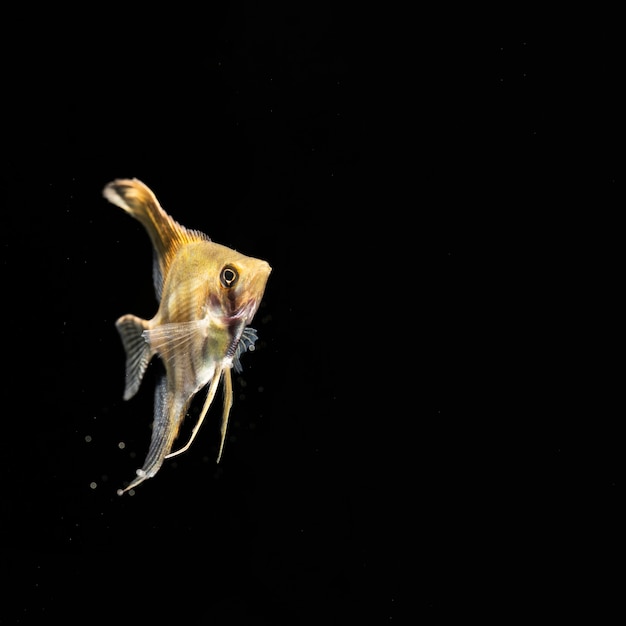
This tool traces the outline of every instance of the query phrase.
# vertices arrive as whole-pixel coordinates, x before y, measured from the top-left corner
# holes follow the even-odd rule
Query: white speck
[[[85,441],[88,443],[92,441],[92,437],[90,435],[86,435],[85,437]]]
[[[137,469],[136,472],[137,476],[142,478],[145,477],[146,473],[143,469]]]
[[[125,447],[125,442],[122,441],[118,443],[118,448],[120,449],[124,449]]]

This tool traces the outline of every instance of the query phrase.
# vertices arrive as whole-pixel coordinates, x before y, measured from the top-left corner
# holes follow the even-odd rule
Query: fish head
[[[208,313],[212,319],[219,320],[226,325],[231,325],[235,324],[245,326],[252,320],[261,302],[272,267],[266,261],[245,255],[227,247],[211,242],[210,259],[211,270],[208,274],[209,285],[207,303]]]

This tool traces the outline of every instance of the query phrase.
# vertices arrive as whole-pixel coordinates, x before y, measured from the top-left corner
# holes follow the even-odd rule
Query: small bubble
[[[93,481],[90,484],[90,488],[93,490],[97,488],[97,483]]]
[[[118,443],[118,448],[120,449],[124,449],[125,447],[125,441],[124,443],[123,441]]]
[[[90,435],[86,435],[84,439],[88,443],[92,441],[92,437]]]

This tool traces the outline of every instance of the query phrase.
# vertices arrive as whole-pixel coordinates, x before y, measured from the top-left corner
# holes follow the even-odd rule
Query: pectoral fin
[[[233,367],[236,373],[241,373],[243,370],[240,360],[242,354],[247,351],[254,351],[255,347],[255,343],[258,339],[257,331],[253,328],[249,326],[246,326],[243,331],[239,341],[237,345],[235,353],[233,357]]]
[[[208,322],[203,319],[187,322],[162,324],[145,331],[143,335],[153,351],[158,354],[165,364],[173,370],[176,369],[176,357],[185,351],[191,350],[194,343],[198,341],[199,334],[204,336]]]

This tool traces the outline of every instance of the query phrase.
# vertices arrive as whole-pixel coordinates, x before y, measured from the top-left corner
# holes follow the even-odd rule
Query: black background
[[[592,251],[606,234],[622,177],[612,156],[618,96],[611,78],[615,51],[610,35],[593,53],[576,41],[552,39],[532,28],[510,31],[504,23],[483,37],[457,22],[375,15],[319,4],[295,8],[235,5],[193,13],[51,15],[13,22],[18,33],[4,49],[4,89],[2,249],[5,429],[1,467],[2,559],[6,574],[0,623],[48,623],[53,617],[79,623],[94,619],[178,621],[194,624],[286,624],[447,623],[452,614],[502,619],[612,607],[615,586],[604,576],[596,597],[588,572],[603,571],[614,548],[621,488],[616,417],[591,390],[585,305],[606,295],[592,267]],[[120,499],[115,491],[131,479],[147,451],[152,417],[152,368],[135,399],[123,402],[124,354],[113,322],[125,312],[151,318],[157,306],[152,289],[150,242],[139,224],[100,196],[105,183],[124,176],[142,179],[176,220],[244,253],[268,260],[274,269],[254,324],[260,336],[256,352],[243,356],[223,461],[216,466],[220,412],[211,411],[190,451],[164,465],[157,476]],[[587,109],[582,103],[589,83],[597,96]],[[584,196],[594,188],[594,210]]]

